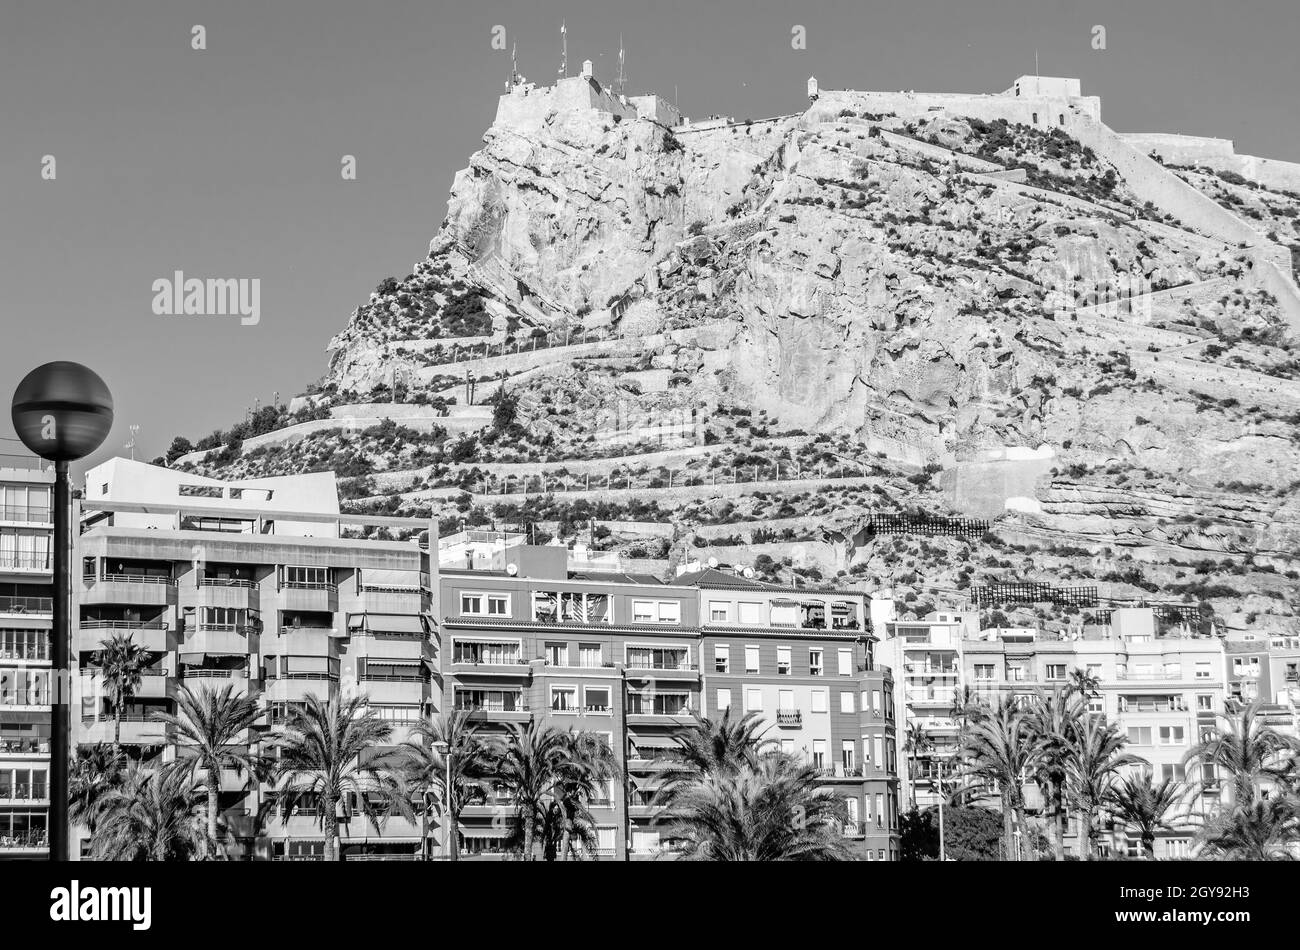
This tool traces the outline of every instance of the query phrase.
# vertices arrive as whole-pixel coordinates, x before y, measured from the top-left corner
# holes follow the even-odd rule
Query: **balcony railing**
[[[0,755],[48,755],[50,750],[49,740],[23,739],[6,739],[0,741]]]
[[[216,623],[199,621],[194,629],[199,633],[234,633],[245,635],[255,632],[257,628],[251,623]]]
[[[257,582],[249,579],[237,578],[204,577],[198,582],[201,587],[239,588],[252,589],[258,587]]]
[[[97,578],[93,574],[84,576],[84,580],[92,584],[98,581],[106,582],[140,584],[153,584],[171,586],[175,586],[175,579],[169,576],[152,574],[128,573],[111,573],[105,572]]]
[[[239,669],[234,669],[191,668],[180,671],[180,677],[186,679],[228,679],[236,677],[246,678],[249,670]]]
[[[323,671],[300,671],[296,672],[286,672],[275,675],[267,674],[268,683],[277,679],[284,680],[323,680],[337,683],[339,679],[339,673]]]
[[[9,850],[28,850],[49,848],[47,832],[43,831],[16,835],[0,835],[0,851]]]
[[[52,509],[47,506],[19,505],[5,505],[0,507],[0,520],[14,522],[37,523],[47,524],[52,523]]]
[[[530,705],[525,702],[519,702],[508,708],[504,704],[491,702],[485,703],[476,703],[458,700],[454,708],[459,711],[494,713],[503,713],[530,712]]]
[[[781,727],[800,727],[802,724],[802,714],[800,710],[779,710],[777,713],[777,725]]]
[[[52,613],[53,597],[16,596],[2,595],[0,599],[0,613],[38,613],[45,614]]]
[[[51,571],[51,557],[47,555],[23,555],[16,554],[0,556],[0,570],[39,571]]]
[[[333,627],[294,625],[281,625],[280,629],[281,635],[289,635],[295,633],[318,634],[329,634],[335,631]]]
[[[627,671],[676,671],[689,672],[698,670],[698,664],[693,664],[683,661],[675,663],[631,660],[626,665]]]
[[[82,620],[79,625],[82,630],[116,629],[127,630],[162,630],[167,629],[166,623],[161,620],[142,621],[122,620]]]
[[[487,658],[468,656],[456,656],[452,659],[453,664],[476,666],[510,666],[517,665],[528,666],[528,661],[519,656]]]
[[[326,582],[290,581],[282,581],[280,585],[281,589],[296,590],[318,590],[330,592],[337,592],[337,584]]]

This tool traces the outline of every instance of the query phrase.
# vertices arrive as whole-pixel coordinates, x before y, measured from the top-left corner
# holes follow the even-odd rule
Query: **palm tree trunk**
[[[328,862],[339,862],[337,847],[337,817],[335,813],[335,804],[332,797],[321,796],[320,804],[324,810],[322,823],[325,835],[324,850],[324,860]]]
[[[115,755],[120,754],[121,736],[121,704],[114,704],[114,742],[113,744]]]
[[[449,809],[451,820],[451,824],[447,832],[450,838],[450,860],[454,862],[459,860],[459,817],[460,811],[459,807],[453,804]]]
[[[1154,845],[1155,837],[1154,833],[1143,832],[1141,838],[1144,855],[1148,860],[1155,860],[1154,849]]]
[[[427,800],[421,814],[421,861],[430,861],[429,822],[429,804]]]
[[[1002,794],[1002,808],[1004,823],[1004,860],[1010,861],[1014,859],[1014,843],[1015,839],[1014,830],[1013,810],[1011,804],[1011,794],[1005,789]]]
[[[1053,843],[1054,851],[1054,857],[1056,861],[1064,861],[1065,857],[1064,846],[1065,827],[1064,802],[1058,789],[1055,793],[1055,811],[1053,819],[1053,826],[1055,834],[1055,839]]]
[[[1085,805],[1081,810],[1081,821],[1082,825],[1081,832],[1083,838],[1082,847],[1082,858],[1086,861],[1091,861],[1093,852],[1093,809],[1091,805]]]
[[[523,844],[524,854],[524,860],[529,861],[533,860],[533,853],[534,823],[532,815],[524,815],[524,840]]]
[[[208,840],[205,844],[205,850],[211,849],[211,857],[216,860],[218,851],[217,840],[217,825],[219,802],[219,786],[220,774],[218,769],[209,766],[207,773],[207,824]]]
[[[563,861],[568,860],[569,845],[571,838],[571,823],[566,816],[563,820],[563,827],[559,849],[559,859]]]

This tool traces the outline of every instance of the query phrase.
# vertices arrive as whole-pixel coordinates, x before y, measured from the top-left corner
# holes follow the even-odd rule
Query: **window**
[[[664,601],[657,604],[657,619],[659,623],[677,624],[680,623],[680,603],[676,601]]]
[[[850,691],[840,691],[840,705],[841,713],[855,713],[854,702],[854,693]]]
[[[719,688],[716,692],[716,708],[719,712],[731,708],[731,689]]]
[[[851,773],[855,767],[855,744],[854,740],[842,740],[841,747],[841,763],[846,773]]]
[[[1183,781],[1185,777],[1184,765],[1180,764],[1174,764],[1166,763],[1161,765],[1161,777],[1165,780],[1170,780]]]
[[[812,690],[810,695],[811,701],[811,711],[815,713],[823,713],[827,712],[827,694],[825,690]]]
[[[577,688],[570,686],[552,686],[550,691],[551,701],[551,711],[556,712],[577,712]]]
[[[1182,678],[1182,672],[1181,663],[1177,661],[1167,661],[1164,665],[1164,678],[1168,680],[1177,680]]]
[[[1178,838],[1180,839],[1167,839],[1165,843],[1165,849],[1166,857],[1173,859],[1188,858],[1189,850],[1189,839]]]
[[[757,674],[760,670],[759,647],[755,645],[749,645],[745,647],[745,670],[747,674]]]
[[[715,672],[723,674],[729,673],[729,646],[724,644],[715,645]]]
[[[610,686],[584,686],[584,708],[586,712],[601,713],[610,713]]]
[[[788,646],[777,646],[777,675],[789,675],[791,671],[791,648]]]
[[[974,678],[977,680],[994,680],[994,664],[975,664],[974,669]]]
[[[1213,709],[1213,694],[1197,694],[1197,709],[1202,710],[1209,711]]]
[[[1102,678],[1102,665],[1089,663],[1086,668],[1086,672],[1089,677],[1099,680]]]
[[[584,668],[600,668],[603,664],[603,655],[602,646],[598,644],[583,643],[579,645],[579,665]]]
[[[486,596],[487,610],[487,614],[491,616],[508,617],[510,613],[509,606],[509,599],[508,595],[498,594],[490,594]]]
[[[610,854],[614,853],[616,846],[616,828],[597,828],[597,847],[599,852],[605,854]]]
[[[853,663],[853,652],[851,648],[842,648],[838,650],[838,674],[841,676],[850,676],[854,674]]]
[[[762,693],[761,689],[755,688],[747,688],[745,691],[745,708],[746,712],[762,710]]]
[[[1158,730],[1160,745],[1173,745],[1180,746],[1184,744],[1185,740],[1185,730],[1183,726],[1160,726]]]
[[[793,755],[795,750],[793,739],[780,739],[780,747],[783,754],[788,755]]]
[[[471,592],[461,592],[461,613],[465,615],[476,615],[496,617],[510,617],[510,603],[508,594]]]
[[[709,605],[709,618],[711,623],[728,623],[730,620],[730,603],[723,601],[711,601]]]
[[[814,739],[812,745],[812,763],[815,768],[820,769],[826,769],[827,741],[823,739]]]
[[[1046,664],[1046,680],[1064,680],[1066,677],[1066,664]]]
[[[633,601],[633,621],[639,623],[654,623],[657,613],[654,603],[647,601]]]
[[[740,602],[738,605],[738,617],[740,625],[753,626],[764,626],[763,607],[761,603],[754,603]]]
[[[823,676],[823,650],[819,648],[814,648],[809,650],[809,676]]]
[[[846,807],[847,821],[847,827],[852,832],[857,830],[858,821],[859,801],[855,798],[850,797],[844,799]]]
[[[1129,727],[1127,731],[1129,743],[1133,745],[1149,746],[1152,744],[1151,739],[1151,727]]]
[[[1104,704],[1104,699],[1100,697],[1090,697],[1087,702],[1087,711],[1091,714],[1104,715],[1105,711]]]
[[[544,647],[546,664],[551,666],[568,667],[568,643],[552,642],[547,642]]]
[[[872,748],[873,760],[877,768],[885,768],[883,736],[879,735],[872,736]]]
[[[1211,678],[1211,662],[1197,662],[1195,666],[1195,678],[1199,680]]]
[[[778,692],[778,709],[782,711],[790,711],[795,709],[794,696],[793,690],[787,690],[783,689]]]
[[[879,711],[881,708],[881,690],[872,690],[872,709]]]

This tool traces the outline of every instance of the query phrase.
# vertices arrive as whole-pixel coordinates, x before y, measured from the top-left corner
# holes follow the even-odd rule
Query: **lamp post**
[[[11,420],[20,439],[35,455],[55,463],[54,500],[52,674],[55,680],[51,704],[50,861],[69,860],[69,805],[71,671],[70,666],[70,631],[71,577],[70,573],[71,511],[69,463],[91,454],[103,443],[113,423],[113,400],[104,380],[88,368],[73,362],[55,361],[36,368],[19,383],[12,400]]]

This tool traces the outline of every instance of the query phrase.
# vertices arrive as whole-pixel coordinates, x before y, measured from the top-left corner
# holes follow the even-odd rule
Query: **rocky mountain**
[[[547,89],[521,84],[504,96],[482,147],[453,181],[447,215],[412,274],[382,281],[330,344],[330,369],[314,390],[190,447],[180,440],[167,461],[224,477],[334,468],[354,509],[440,513],[448,524],[524,523],[658,566],[707,555],[788,580],[794,575],[891,589],[918,612],[999,580],[1097,587],[1103,602],[1141,599],[1200,606],[1227,632],[1300,630],[1300,368],[1296,337],[1300,308],[1292,246],[1300,250],[1300,165],[1238,155],[1222,140],[1114,133],[1075,81],[1026,77],[994,96],[811,91],[808,110],[767,119],[687,121],[658,97],[622,98],[584,74]],[[1039,601],[1005,611],[1065,625],[1078,609]]]

